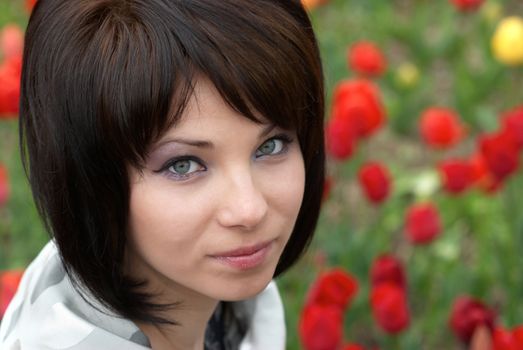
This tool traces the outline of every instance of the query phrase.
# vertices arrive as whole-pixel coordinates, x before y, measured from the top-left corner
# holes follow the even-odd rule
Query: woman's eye
[[[184,158],[186,159],[181,159],[173,161],[168,167],[167,169],[170,174],[176,177],[181,178],[189,177],[193,173],[205,170],[205,167],[195,160]]]
[[[285,151],[287,144],[291,141],[286,139],[278,137],[270,139],[266,141],[257,149],[256,153],[256,157],[260,157],[264,156],[281,154]]]

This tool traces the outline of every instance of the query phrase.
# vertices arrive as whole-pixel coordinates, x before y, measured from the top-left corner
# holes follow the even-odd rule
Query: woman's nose
[[[247,230],[251,230],[257,227],[263,221],[267,214],[268,210],[268,205],[261,189],[256,183],[250,173],[247,172],[241,175],[237,175],[225,182],[222,193],[223,193],[219,207],[218,216],[218,220],[221,225],[227,227],[235,227]]]

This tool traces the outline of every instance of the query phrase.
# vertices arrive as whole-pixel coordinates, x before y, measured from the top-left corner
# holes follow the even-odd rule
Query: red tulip
[[[386,61],[382,51],[376,44],[368,41],[361,41],[354,44],[349,48],[348,55],[348,63],[350,68],[356,72],[368,76],[379,76],[383,74],[386,68]]]
[[[307,10],[311,10],[319,6],[324,5],[329,1],[327,0],[301,0],[302,4]]]
[[[519,166],[519,151],[516,143],[509,133],[499,132],[494,134],[484,135],[479,138],[479,147],[482,155],[485,160],[486,166],[496,179],[502,181],[507,177],[515,172]]]
[[[523,326],[518,326],[512,330],[508,330],[501,327],[496,327],[493,332],[492,350],[523,350]]]
[[[358,285],[355,278],[340,268],[335,268],[320,275],[311,288],[306,303],[308,305],[313,304],[334,306],[342,310],[346,309],[350,304],[357,291]]]
[[[518,350],[514,341],[512,334],[509,330],[504,329],[500,327],[494,329],[493,333],[492,346],[492,350]]]
[[[499,190],[502,186],[502,182],[492,175],[488,169],[486,163],[485,159],[481,153],[476,153],[469,159],[469,163],[471,167],[472,175],[472,183],[487,193],[493,193]]]
[[[326,148],[328,153],[334,158],[340,160],[344,160],[350,157],[353,153],[356,146],[356,132],[351,124],[340,118],[335,118],[330,120],[326,128]]]
[[[15,78],[15,79],[20,80],[21,75],[22,71],[22,56],[20,55],[15,55],[17,56],[12,56],[4,60],[2,64],[0,66],[0,74],[3,75]]]
[[[523,350],[523,325],[518,325],[520,326],[516,326],[512,331],[512,334],[516,344],[518,345],[518,349],[521,350]]]
[[[400,261],[395,257],[389,254],[384,254],[375,259],[371,268],[371,282],[373,287],[383,283],[387,283],[396,285],[403,289],[407,288],[406,287],[406,280],[405,276],[404,269]]]
[[[1,206],[5,205],[9,197],[10,189],[7,170],[4,166],[0,165],[0,206]]]
[[[22,63],[22,59],[19,55],[5,60],[3,64],[0,67],[0,116],[15,116],[18,114],[20,93],[20,83]]]
[[[405,222],[405,231],[408,239],[415,244],[426,244],[431,242],[442,230],[440,218],[437,208],[432,203],[425,203],[421,204],[416,204],[412,206],[407,210]]]
[[[22,30],[16,25],[12,24],[8,24],[1,29],[0,36],[0,51],[4,58],[5,59],[9,59],[13,57],[17,57],[22,55],[23,51],[24,41],[24,35]]]
[[[480,325],[486,326],[491,332],[493,329],[495,316],[494,312],[485,306],[481,301],[468,296],[461,296],[456,299],[453,305],[449,321],[449,325],[450,327],[457,337],[467,344],[470,342],[475,329]]]
[[[2,318],[9,304],[17,290],[24,271],[22,270],[13,270],[9,271],[0,272],[0,319]]]
[[[405,292],[405,290],[394,284],[386,283],[382,283],[377,286],[372,288],[371,295],[371,305],[374,318],[379,326],[386,332],[395,334],[400,332],[407,328],[410,322],[410,317]]]
[[[342,350],[365,350],[365,348],[358,344],[350,343],[343,346]]]
[[[519,151],[523,150],[523,106],[519,106],[505,113],[504,113],[502,121],[502,134],[512,139]]]
[[[484,1],[485,0],[450,0],[451,2],[458,10],[463,11],[470,11],[475,10],[481,6]]]
[[[461,123],[457,114],[452,109],[434,107],[426,110],[422,113],[419,124],[419,129],[422,137],[428,146],[436,148],[447,148],[454,145],[461,140],[464,135],[464,127]]]
[[[372,82],[362,79],[358,80],[351,80],[345,81],[339,84],[334,92],[333,111],[332,117],[340,122],[349,124],[349,129],[354,131],[356,137],[360,138],[369,136],[381,127],[385,119],[385,115],[378,89]]]
[[[36,4],[37,0],[26,0],[26,10],[30,13]]]
[[[443,188],[447,191],[454,194],[458,194],[464,191],[472,184],[473,180],[473,170],[471,165],[469,161],[462,160],[456,159],[453,159],[444,161],[439,164],[439,169],[442,179]]]
[[[358,178],[361,186],[369,201],[375,204],[380,204],[387,198],[390,192],[391,182],[389,172],[385,166],[376,162],[369,162],[364,164],[360,170]]]
[[[299,333],[301,341],[305,350],[333,350],[338,349],[342,341],[342,332],[343,323],[342,312],[338,307],[323,305],[313,304],[305,307],[301,315],[299,323]]]

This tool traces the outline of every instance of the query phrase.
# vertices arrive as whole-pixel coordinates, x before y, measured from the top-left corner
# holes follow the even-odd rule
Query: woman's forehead
[[[189,98],[183,112],[176,123],[168,128],[156,143],[157,146],[169,141],[170,140],[182,140],[188,144],[192,143],[201,145],[210,140],[223,137],[230,138],[237,137],[239,132],[250,132],[253,134],[263,136],[268,134],[276,125],[268,119],[264,117],[258,112],[253,112],[257,120],[255,121],[236,110],[226,102],[212,83],[207,79],[201,78],[195,81],[193,91]]]

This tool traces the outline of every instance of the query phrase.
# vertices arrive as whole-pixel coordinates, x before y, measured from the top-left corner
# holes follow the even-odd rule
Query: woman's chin
[[[218,300],[232,302],[246,300],[254,297],[263,291],[271,281],[272,278],[268,278],[264,279],[259,278],[253,281],[245,282],[238,281],[230,284],[225,287],[221,292]]]

